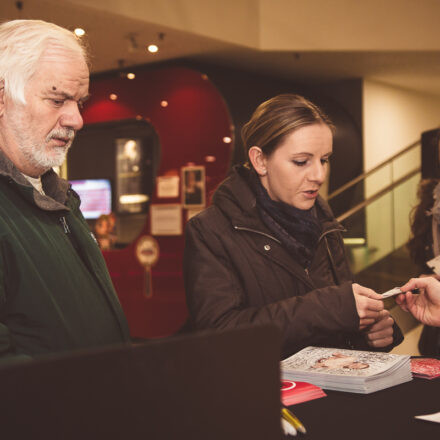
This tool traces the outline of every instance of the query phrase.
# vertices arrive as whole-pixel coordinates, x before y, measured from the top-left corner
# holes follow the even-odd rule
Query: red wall
[[[109,78],[92,80],[90,88],[91,97],[83,111],[84,123],[111,121],[140,117],[147,119],[155,129],[161,142],[161,160],[158,175],[171,174],[180,175],[180,168],[189,164],[206,166],[206,184],[207,202],[211,192],[224,178],[228,169],[232,146],[223,142],[225,136],[232,137],[232,124],[227,107],[221,95],[207,77],[199,72],[185,68],[163,68],[137,72],[135,80],[129,80],[118,75]],[[144,293],[146,280],[145,269],[139,264],[135,255],[136,241],[122,250],[105,251],[104,256],[121,303],[128,319],[132,337],[159,337],[172,334],[180,328],[187,316],[182,274],[182,260],[184,240],[182,236],[154,236],[159,245],[160,255],[158,263],[152,267],[152,296],[147,298]],[[180,203],[180,197],[173,199],[158,199],[154,188],[151,203]],[[146,222],[140,235],[150,235],[149,217]],[[205,162],[205,156],[215,156],[215,162]],[[111,92],[119,96],[115,102],[109,99]],[[186,210],[182,210],[182,222],[184,228]],[[160,106],[165,99],[169,106]]]

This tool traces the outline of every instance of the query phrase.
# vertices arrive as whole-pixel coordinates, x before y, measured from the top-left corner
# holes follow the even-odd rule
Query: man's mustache
[[[65,128],[63,129],[55,129],[50,132],[46,139],[46,143],[52,139],[64,139],[72,142],[75,136],[75,130],[73,129]]]

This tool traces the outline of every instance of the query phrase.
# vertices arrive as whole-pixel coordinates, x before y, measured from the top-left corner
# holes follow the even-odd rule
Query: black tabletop
[[[332,391],[326,391],[327,397],[322,398],[289,407],[303,423],[308,431],[303,440],[328,439],[355,440],[372,439],[370,440],[394,439],[440,440],[440,424],[415,419],[414,416],[440,412],[440,378],[430,380],[414,378],[411,382],[406,383],[370,394],[365,395]]]

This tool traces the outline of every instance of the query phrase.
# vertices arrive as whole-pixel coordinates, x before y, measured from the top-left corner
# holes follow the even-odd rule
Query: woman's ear
[[[263,152],[260,147],[256,146],[253,146],[249,149],[248,153],[249,159],[253,167],[259,176],[265,176],[267,173],[266,162],[266,158]]]
[[[4,112],[5,100],[4,85],[4,81],[0,81],[0,117],[2,116]]]

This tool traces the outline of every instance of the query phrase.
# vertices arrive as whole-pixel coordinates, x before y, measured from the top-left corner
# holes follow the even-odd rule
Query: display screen
[[[80,208],[83,214],[86,219],[95,219],[104,214],[109,214],[112,209],[112,196],[110,180],[106,179],[87,179],[85,180],[72,180],[70,182],[74,191],[77,192],[81,199],[81,204]]]

